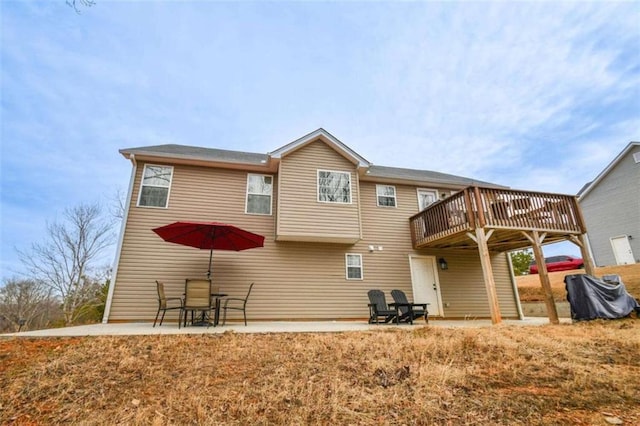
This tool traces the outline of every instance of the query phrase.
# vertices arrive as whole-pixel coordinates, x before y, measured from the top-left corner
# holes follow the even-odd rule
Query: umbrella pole
[[[210,280],[211,275],[211,271],[212,259],[213,249],[211,249],[210,252],[209,266],[207,274],[207,278]]]

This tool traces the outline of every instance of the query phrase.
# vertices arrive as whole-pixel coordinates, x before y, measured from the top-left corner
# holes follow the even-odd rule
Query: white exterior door
[[[439,316],[443,316],[441,296],[439,288],[439,282],[437,274],[435,257],[427,256],[410,256],[410,263],[413,293],[413,303],[429,303],[428,309],[429,315]]]
[[[419,188],[417,190],[419,210],[420,211],[424,210],[426,207],[435,202],[438,201],[437,191],[428,189],[423,189]]]
[[[631,264],[635,263],[635,259],[632,252],[627,235],[617,237],[613,237],[610,239],[617,265]]]

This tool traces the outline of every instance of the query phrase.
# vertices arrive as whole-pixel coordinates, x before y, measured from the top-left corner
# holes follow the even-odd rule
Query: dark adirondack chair
[[[426,323],[428,323],[428,316],[427,303],[415,303],[409,302],[404,292],[400,290],[394,289],[391,293],[395,303],[391,304],[396,306],[400,314],[398,320],[413,324],[413,320],[422,317],[424,317]]]
[[[369,290],[367,294],[370,302],[368,305],[370,313],[370,316],[368,321],[370,324],[374,323],[378,324],[380,316],[384,318],[384,324],[394,320],[395,319],[398,324],[398,311],[394,309],[390,309],[387,304],[384,292],[377,290]]]

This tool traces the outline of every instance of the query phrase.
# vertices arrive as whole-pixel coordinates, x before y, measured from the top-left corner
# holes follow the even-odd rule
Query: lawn
[[[413,330],[381,327],[375,331],[340,333],[183,335],[30,339],[0,339],[0,424],[48,424],[71,423],[94,424],[355,424],[360,425],[401,424],[446,424],[603,425],[620,420],[629,425],[640,425],[640,398],[637,387],[640,374],[640,319],[627,319],[534,327],[508,326],[456,329],[428,326]]]

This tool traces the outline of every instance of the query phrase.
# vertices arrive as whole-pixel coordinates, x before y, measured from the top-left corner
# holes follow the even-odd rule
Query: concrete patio
[[[308,332],[339,332],[396,329],[410,330],[426,326],[423,322],[417,322],[413,325],[403,324],[399,325],[391,324],[369,324],[363,321],[300,321],[294,322],[276,321],[274,322],[256,322],[250,323],[246,326],[238,323],[215,327],[186,327],[178,328],[177,323],[166,323],[161,326],[152,327],[152,323],[123,323],[97,324],[20,332],[0,335],[0,338],[17,337],[59,337],[112,335],[110,336],[144,335],[201,334],[218,334],[227,332],[244,333],[285,333]],[[430,320],[429,326],[437,327],[454,328],[492,327],[491,320]],[[534,317],[529,317],[522,320],[504,320],[502,324],[496,327],[511,326],[539,326],[549,324],[548,318]],[[561,323],[571,323],[571,319],[561,319]]]

